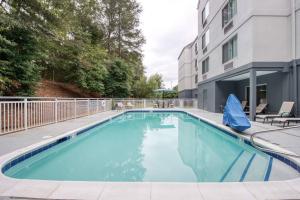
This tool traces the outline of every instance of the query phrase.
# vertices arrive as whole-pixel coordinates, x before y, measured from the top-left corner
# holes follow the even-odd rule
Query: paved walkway
[[[113,111],[109,111],[101,113],[84,117],[53,124],[48,125],[30,129],[27,130],[0,136],[0,156],[31,145],[50,138],[50,137],[54,137],[73,130],[86,126],[90,124],[108,117],[118,113],[119,112]]]
[[[260,138],[273,144],[281,147],[295,153],[295,154],[300,155],[300,123],[298,128],[287,128],[283,129],[283,128],[277,125],[275,125],[271,126],[269,122],[264,124],[261,122],[252,122],[252,127],[244,132],[249,135],[250,135],[257,132],[264,132],[256,136]],[[213,113],[196,109],[198,110],[190,110],[190,112],[213,121],[218,124],[222,124],[222,119],[223,115],[218,113]]]

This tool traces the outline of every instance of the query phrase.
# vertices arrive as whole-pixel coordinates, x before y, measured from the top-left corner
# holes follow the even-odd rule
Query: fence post
[[[97,97],[96,102],[96,113],[100,112],[99,111],[99,99]]]
[[[75,97],[74,102],[74,118],[77,118],[77,101]]]
[[[88,101],[88,115],[90,115],[90,99],[86,100]]]
[[[58,102],[56,97],[55,102],[55,123],[59,122],[58,121]]]
[[[144,108],[146,108],[146,100],[145,98],[143,102]]]
[[[180,106],[180,108],[183,108],[184,107],[183,102],[183,100],[181,99],[179,100]]]
[[[24,128],[27,129],[28,127],[28,111],[27,107],[28,103],[27,102],[27,98],[25,98],[24,101]]]
[[[111,105],[110,106],[112,111],[114,107],[113,103],[114,105],[114,100],[112,99],[110,99],[110,103]],[[106,112],[107,108],[107,106],[105,109]]]

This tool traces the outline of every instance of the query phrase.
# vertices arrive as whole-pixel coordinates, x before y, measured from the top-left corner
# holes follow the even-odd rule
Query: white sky
[[[192,41],[197,36],[197,4],[198,0],[137,0],[143,6],[143,12],[141,15],[141,27],[147,43],[144,46],[144,64],[146,68],[147,76],[151,75],[155,73],[159,73],[163,75],[164,83],[167,88],[177,85],[177,76],[178,66],[177,59],[183,47]]]

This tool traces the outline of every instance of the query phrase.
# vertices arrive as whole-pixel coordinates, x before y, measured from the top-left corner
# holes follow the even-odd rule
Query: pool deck
[[[104,182],[81,182],[59,181],[27,180],[22,180],[14,179],[4,176],[1,172],[0,177],[0,199],[5,198],[17,198],[60,199],[73,199],[126,200],[164,200],[225,199],[300,199],[300,178],[286,181],[255,182],[213,183],[155,183],[138,182],[130,183],[124,182],[120,183]],[[86,127],[121,113],[114,111],[109,111],[103,113],[36,128],[0,136],[0,163],[25,151],[65,135],[82,127]],[[254,122],[251,129],[249,129],[243,137],[248,138],[252,134],[259,131],[267,131],[258,137],[275,149],[280,150],[286,150],[300,155],[300,128],[288,129],[283,130],[278,126],[272,126],[265,124]],[[194,109],[185,109],[183,110],[204,119],[222,128],[232,132],[229,128],[222,125],[222,115]]]

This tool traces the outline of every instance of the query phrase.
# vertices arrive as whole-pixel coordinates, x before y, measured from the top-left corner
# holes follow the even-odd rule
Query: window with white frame
[[[195,70],[197,73],[198,69],[198,63],[196,58],[195,63]]]
[[[209,43],[210,42],[210,38],[209,33],[210,35],[209,28],[204,34],[202,37],[202,49],[205,49]]]
[[[207,19],[209,15],[209,2],[208,0],[203,10],[202,11],[202,22],[203,28],[207,23]]]
[[[198,75],[196,73],[195,78],[195,84],[199,83],[198,82]]]
[[[223,63],[225,63],[234,58],[237,56],[237,35],[236,35],[227,42],[223,45],[222,50],[222,59]]]
[[[209,70],[209,57],[206,58],[206,59],[202,61],[202,74],[206,74]]]
[[[237,12],[237,4],[236,0],[229,0],[228,2],[222,10],[222,25],[223,27],[227,25],[230,22]]]

